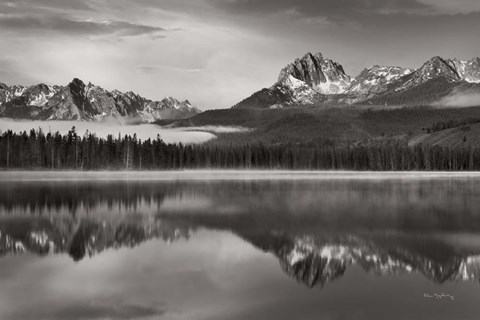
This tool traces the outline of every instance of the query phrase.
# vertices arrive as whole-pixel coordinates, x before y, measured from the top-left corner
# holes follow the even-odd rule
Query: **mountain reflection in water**
[[[341,278],[349,267],[357,265],[370,274],[383,275],[418,273],[437,283],[452,281],[480,279],[480,195],[479,180],[465,179],[441,179],[437,180],[325,181],[132,181],[104,181],[90,182],[80,181],[18,182],[0,183],[0,255],[29,252],[41,255],[67,253],[76,261],[93,256],[111,248],[134,247],[150,239],[162,239],[169,242],[188,238],[200,229],[228,231],[261,250],[272,254],[279,260],[281,268],[286,274],[309,287],[320,286]]]

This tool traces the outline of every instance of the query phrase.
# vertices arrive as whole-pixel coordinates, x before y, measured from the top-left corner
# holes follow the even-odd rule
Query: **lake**
[[[57,319],[372,319],[479,319],[480,312],[480,173],[362,173],[340,172],[200,171],[178,172],[0,172],[0,320]]]

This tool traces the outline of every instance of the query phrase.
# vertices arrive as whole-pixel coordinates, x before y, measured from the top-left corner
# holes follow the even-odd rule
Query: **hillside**
[[[327,142],[344,144],[367,143],[374,141],[391,139],[409,141],[420,136],[427,136],[434,133],[428,133],[435,123],[453,121],[465,121],[471,119],[480,119],[480,107],[456,108],[413,107],[393,108],[363,106],[330,107],[322,106],[303,106],[283,109],[234,109],[210,110],[187,119],[168,122],[172,126],[186,127],[209,126],[241,126],[253,129],[252,132],[220,134],[218,139],[209,143],[218,144],[242,144],[260,142],[267,144],[290,143]]]
[[[475,123],[473,124],[469,124],[453,128],[443,130],[429,134],[423,135],[411,141],[411,144],[425,144],[437,146],[454,147],[467,147],[480,148],[480,123]]]

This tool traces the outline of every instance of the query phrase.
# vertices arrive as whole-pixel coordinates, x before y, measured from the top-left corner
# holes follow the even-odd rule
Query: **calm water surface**
[[[480,174],[389,174],[255,172],[202,172],[139,173],[0,173],[0,319],[278,319],[480,319]]]

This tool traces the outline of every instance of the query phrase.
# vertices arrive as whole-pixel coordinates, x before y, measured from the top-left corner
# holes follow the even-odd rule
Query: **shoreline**
[[[197,180],[201,181],[242,180],[336,180],[405,180],[456,179],[480,179],[480,172],[460,171],[343,171],[339,171],[277,170],[211,169],[193,170],[137,171],[77,171],[73,170],[57,171],[38,171],[20,170],[0,171],[0,182],[17,181],[125,181],[188,181]]]

